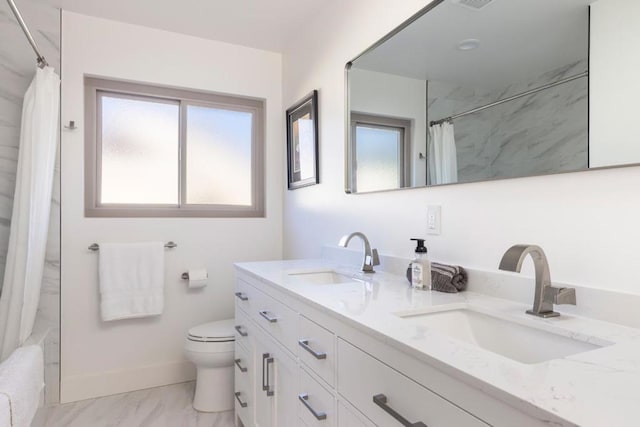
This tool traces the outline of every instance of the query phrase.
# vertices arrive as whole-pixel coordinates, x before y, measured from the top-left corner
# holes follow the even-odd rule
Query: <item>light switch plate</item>
[[[441,206],[437,205],[431,205],[427,207],[427,234],[432,235],[441,235]]]

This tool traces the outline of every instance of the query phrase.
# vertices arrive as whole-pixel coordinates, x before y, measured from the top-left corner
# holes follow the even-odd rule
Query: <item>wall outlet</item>
[[[441,235],[441,206],[437,205],[431,205],[427,207],[427,234],[432,235]]]

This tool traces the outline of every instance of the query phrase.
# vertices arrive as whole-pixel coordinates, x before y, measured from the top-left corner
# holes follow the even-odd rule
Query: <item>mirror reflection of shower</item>
[[[434,81],[428,81],[428,116],[439,118],[430,122],[429,142],[429,184],[434,185],[455,182],[466,182],[523,176],[539,175],[587,168],[586,121],[585,113],[588,85],[588,72],[583,71],[587,66],[586,62],[580,61],[548,73],[528,83],[514,84],[496,91],[486,92]],[[437,128],[448,123],[456,125],[457,175],[455,180],[443,180],[440,176],[443,161],[438,150],[442,143]]]
[[[507,2],[489,1],[472,11],[452,1],[434,1],[423,13],[347,64],[349,142],[346,146],[346,189],[348,193],[374,191],[540,175],[588,169],[588,150],[589,0],[561,1],[553,0],[511,0]],[[379,126],[391,126],[370,118],[408,122],[402,139],[399,131],[381,131]],[[358,127],[357,122],[367,116],[369,128]]]
[[[431,124],[429,129],[428,152],[428,183],[433,185],[454,183],[458,182],[458,176],[457,153],[454,130],[454,126],[451,120],[446,120],[439,123]]]

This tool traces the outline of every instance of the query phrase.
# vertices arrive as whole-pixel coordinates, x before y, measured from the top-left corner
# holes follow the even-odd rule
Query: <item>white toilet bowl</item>
[[[234,319],[228,319],[199,325],[190,329],[185,342],[185,354],[188,360],[195,364],[197,369],[196,387],[193,404],[194,409],[204,412],[217,412],[230,410],[234,408],[233,394],[234,380],[233,362],[234,354]]]

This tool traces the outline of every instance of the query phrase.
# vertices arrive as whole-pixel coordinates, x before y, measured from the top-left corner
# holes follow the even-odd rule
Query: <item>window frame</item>
[[[85,217],[265,217],[265,181],[264,171],[265,119],[266,101],[263,99],[175,88],[85,76],[84,80],[85,96],[85,178]],[[102,153],[100,97],[105,95],[149,101],[177,103],[179,110],[179,134],[177,159],[179,163],[178,172],[178,204],[101,204]],[[218,204],[186,204],[187,172],[186,166],[187,162],[187,110],[189,105],[252,113],[251,175],[251,206]]]
[[[373,190],[366,192],[377,191],[386,191],[401,188],[405,188],[407,183],[411,181],[411,140],[412,121],[407,119],[356,112],[351,112],[351,127],[350,150],[353,154],[350,156],[351,180],[350,184],[352,192],[357,192],[357,129],[359,125],[372,128],[389,129],[400,130],[402,135],[399,146],[398,151],[399,186],[396,188]]]

